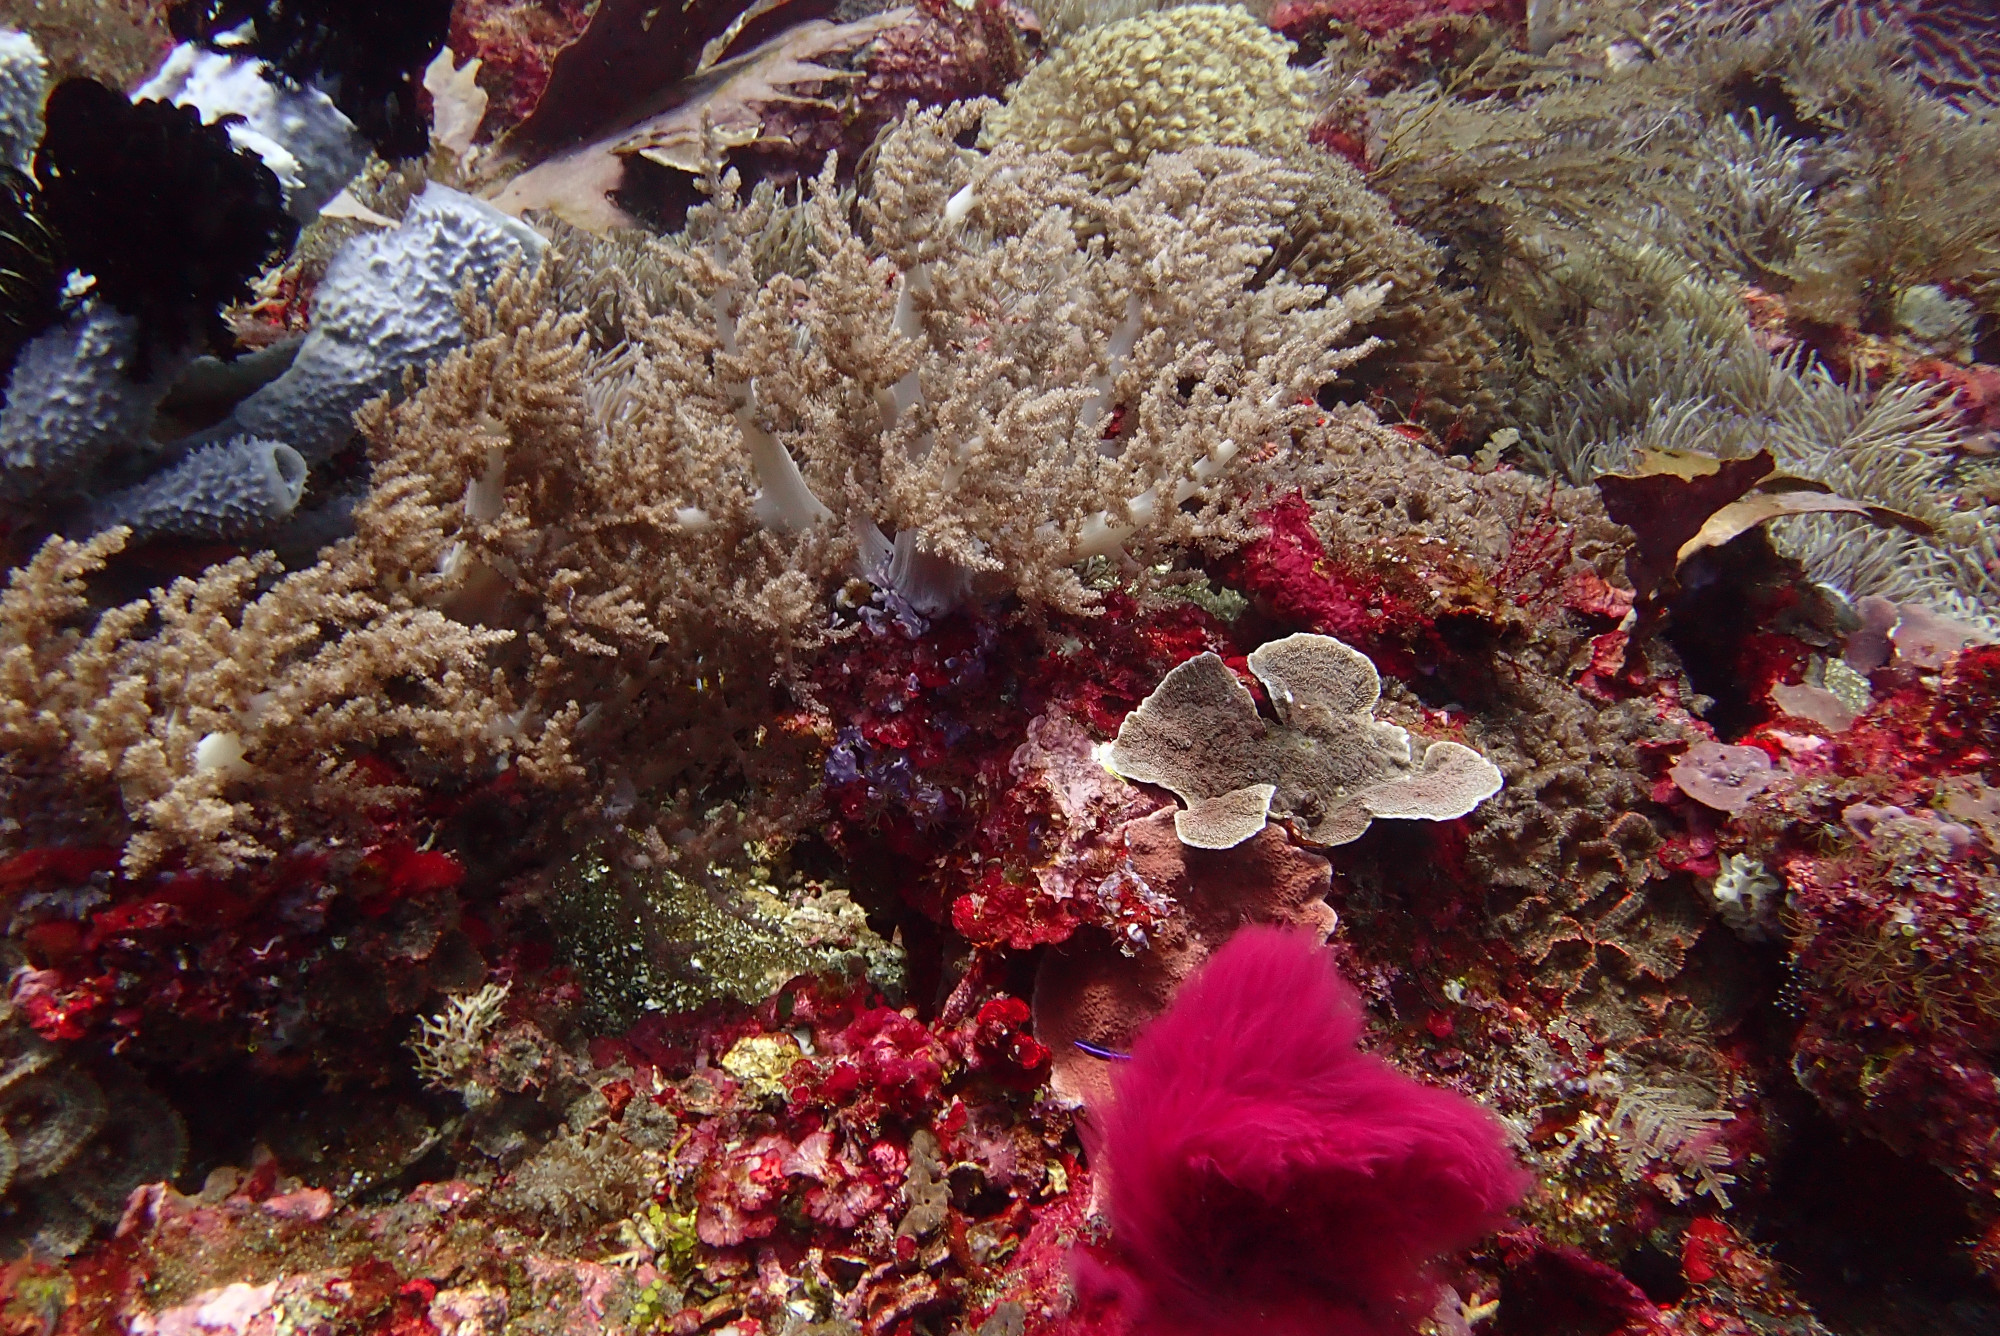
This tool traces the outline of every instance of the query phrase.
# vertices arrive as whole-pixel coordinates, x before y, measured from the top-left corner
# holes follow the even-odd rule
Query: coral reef
[[[32,752],[93,756],[86,772],[119,782],[140,866],[178,845],[210,863],[269,847],[252,830],[298,829],[277,796],[293,773],[282,757],[318,753],[338,772],[338,732],[375,749],[398,734],[469,759],[520,756],[541,783],[580,779],[580,755],[627,756],[624,738],[721,731],[739,740],[690,748],[694,769],[641,767],[644,788],[759,763],[734,729],[762,730],[772,647],[807,643],[819,594],[851,570],[856,532],[872,524],[932,555],[912,581],[981,577],[1041,605],[1079,612],[1095,601],[1072,567],[1088,556],[1146,559],[1172,542],[1230,534],[1246,488],[1289,467],[1293,444],[1322,430],[1310,396],[1364,350],[1339,344],[1365,306],[1279,282],[1248,291],[1272,232],[1269,190],[1289,180],[1276,164],[1231,149],[1157,160],[1133,194],[1149,207],[1109,213],[1119,249],[1084,248],[1050,201],[1089,201],[1078,180],[1022,159],[1016,173],[980,175],[950,138],[977,111],[919,119],[884,142],[875,173],[873,256],[825,190],[815,216],[825,259],[809,280],[755,277],[745,245],[769,215],[723,197],[705,218],[709,238],[670,257],[692,286],[723,297],[656,317],[636,343],[592,357],[573,319],[542,319],[543,289],[521,278],[465,326],[470,348],[443,360],[414,399],[361,415],[374,447],[374,491],[354,512],[355,538],[259,593],[268,561],[248,558],[109,616],[71,643],[20,643],[41,664],[31,696],[43,718]],[[82,609],[70,582],[119,549],[115,532],[88,547],[54,544],[16,582],[16,596],[54,626]],[[1078,343],[1050,346],[1013,312],[1027,298],[1093,314]],[[139,700],[167,693],[94,744],[103,699]],[[237,408],[235,426],[309,373],[312,339],[291,372]],[[286,421],[303,445],[335,415],[310,394]],[[246,764],[204,764],[200,744],[229,737]],[[635,655],[615,708],[600,664]],[[479,666],[482,655],[520,634],[533,655]],[[703,699],[697,680],[745,693],[735,709]],[[423,705],[363,685],[420,682]],[[1133,396],[1111,434],[1104,399]],[[494,259],[511,251],[511,232],[494,224]],[[155,614],[192,636],[140,629]],[[700,656],[674,653],[701,628]],[[123,661],[108,677],[85,663]]]
[[[1993,256],[1992,211],[1978,194],[1943,184],[1984,180],[1964,164],[1991,151],[1992,111],[1958,111],[1927,93],[1881,35],[1844,34],[1795,7],[1623,70],[1577,67],[1530,78],[1531,95],[1503,105],[1428,87],[1390,93],[1368,104],[1368,178],[1420,232],[1444,245],[1502,353],[1495,366],[1504,412],[1520,427],[1525,457],[1574,481],[1622,468],[1642,450],[1667,446],[1728,458],[1770,448],[1784,469],[1858,501],[1922,516],[1930,533],[1876,532],[1855,518],[1799,516],[1774,525],[1776,544],[1851,599],[1874,593],[1970,615],[1990,598],[1982,492],[1966,485],[1965,447],[1977,429],[1954,410],[1948,382],[1878,358],[1873,368],[1810,330],[1889,331],[1904,295],[1941,284],[1978,300]],[[1764,303],[1785,315],[1754,318]]]
[[[1211,6],[797,3],[182,1],[136,45],[62,3],[1,45],[0,326],[0,554],[0,1329],[25,1333],[756,1336],[1074,1336],[1245,1328],[1397,1336],[1871,1336],[2000,1328],[2000,1003],[1995,1003],[2000,376],[1990,109],[1953,5],[1301,0],[1270,12]]]

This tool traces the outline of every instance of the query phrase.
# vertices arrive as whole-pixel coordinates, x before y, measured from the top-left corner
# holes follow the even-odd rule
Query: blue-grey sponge
[[[301,498],[308,468],[299,453],[281,442],[247,436],[203,448],[135,486],[96,500],[89,514],[93,530],[125,525],[139,538],[159,536],[230,539],[256,536],[290,516]]]
[[[47,62],[31,36],[14,29],[0,29],[0,162],[26,173],[43,130],[42,108],[47,94]]]
[[[124,371],[136,352],[138,325],[135,319],[92,299],[75,315],[31,339],[19,353],[6,388],[6,403],[0,410],[0,501],[20,505],[87,494],[105,460],[139,446],[155,408],[187,360],[181,356],[157,354],[152,376],[134,382]]]
[[[426,186],[395,230],[351,240],[335,255],[314,298],[314,325],[288,371],[241,402],[219,432],[245,432],[285,440],[311,464],[335,454],[351,435],[353,413],[372,398],[400,387],[405,370],[421,368],[456,348],[465,336],[456,298],[464,286],[483,292],[511,262],[532,266],[547,244],[532,228],[467,195],[432,183]]]

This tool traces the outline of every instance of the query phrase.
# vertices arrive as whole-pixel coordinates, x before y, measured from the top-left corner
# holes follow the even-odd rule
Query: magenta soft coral
[[[1225,1331],[1262,1336],[1383,1336],[1408,1331],[1435,1302],[1429,1265],[1495,1228],[1528,1186],[1496,1121],[1460,1095],[1425,1086],[1354,1046],[1364,1026],[1360,1000],[1309,936],[1253,926],[1240,932],[1185,986],[1170,1009],[1144,1032],[1114,1078],[1115,1101],[1094,1111],[1096,1160],[1109,1175],[1110,1247],[1082,1257],[1077,1273],[1081,1306],[1110,1328],[1164,1336]]]

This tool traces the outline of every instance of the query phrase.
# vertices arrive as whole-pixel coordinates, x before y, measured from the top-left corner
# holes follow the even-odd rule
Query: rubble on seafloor
[[[804,4],[614,0],[43,0],[0,40],[0,964],[0,1336],[1173,1336],[1241,1327],[1278,1336],[1974,1336],[2000,1326],[2000,247],[1993,25],[1974,5],[1744,0],[1293,0],[1270,9],[1089,0]]]

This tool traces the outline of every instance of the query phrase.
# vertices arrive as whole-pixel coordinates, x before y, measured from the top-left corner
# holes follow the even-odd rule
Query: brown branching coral
[[[348,768],[358,748],[405,741],[444,763],[469,759],[481,731],[501,726],[508,699],[486,676],[482,653],[505,636],[467,626],[369,587],[375,570],[352,539],[315,567],[258,587],[277,572],[270,556],[236,559],[101,614],[87,632],[75,624],[86,607],[83,582],[123,546],[123,530],[79,544],[52,538],[29,564],[16,572],[0,606],[0,670],[7,677],[0,741],[8,755],[7,805],[17,811],[49,800],[52,791],[95,791],[137,827],[127,842],[128,866],[143,870],[175,848],[215,867],[265,855],[289,826],[281,811],[309,804],[352,814],[380,794]]]
[[[1058,158],[958,149],[983,107],[919,115],[880,144],[867,192],[851,211],[827,177],[805,205],[810,262],[803,277],[770,263],[769,234],[790,216],[768,192],[743,201],[721,177],[683,236],[653,251],[669,280],[623,294],[599,327],[625,341],[594,350],[581,315],[553,311],[554,269],[506,280],[466,316],[467,342],[402,403],[377,402],[358,416],[374,469],[349,537],[289,575],[269,555],[239,559],[92,618],[85,581],[120,549],[121,536],[51,544],[15,575],[0,607],[8,807],[26,815],[51,802],[98,811],[140,869],[179,849],[210,867],[263,857],[284,841],[363,817],[384,795],[354,764],[369,753],[419,783],[517,764],[527,780],[553,785],[595,774],[622,812],[654,802],[728,825],[750,777],[774,811],[809,788],[811,771],[777,721],[792,657],[823,634],[824,596],[857,569],[938,610],[981,582],[1037,606],[1085,612],[1093,600],[1072,566],[1092,556],[1153,563],[1170,547],[1239,537],[1258,489],[1315,456],[1324,427],[1312,397],[1368,348],[1345,345],[1376,294],[1337,297],[1285,280],[1257,283],[1299,177],[1244,149],[1156,157],[1119,200],[1104,202]]]
[[[1368,326],[1384,344],[1351,374],[1361,392],[1427,424],[1446,436],[1477,436],[1492,414],[1495,398],[1486,380],[1499,353],[1490,334],[1474,316],[1466,294],[1440,285],[1444,253],[1397,219],[1387,200],[1369,189],[1361,174],[1342,158],[1307,147],[1294,153],[1293,163],[1311,173],[1273,259],[1274,266],[1294,279],[1340,292],[1368,282],[1389,284],[1381,313]]]

